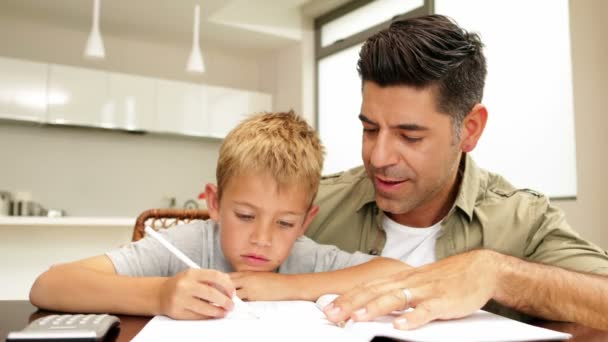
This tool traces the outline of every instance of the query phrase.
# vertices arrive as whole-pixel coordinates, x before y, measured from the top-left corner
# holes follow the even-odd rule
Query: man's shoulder
[[[498,203],[526,205],[535,204],[540,205],[548,203],[548,197],[541,192],[528,188],[518,188],[511,183],[504,177],[498,174],[482,169],[480,169],[481,177],[480,187],[478,193],[477,200],[478,204],[486,204],[493,205]]]
[[[359,167],[352,168],[348,170],[322,176],[321,181],[321,186],[346,186],[360,183],[362,180],[367,179],[366,169],[362,166],[357,166]]]
[[[331,202],[335,200],[342,201],[343,198],[349,198],[357,207],[372,200],[374,195],[373,184],[369,181],[364,166],[359,166],[345,171],[323,176],[320,183],[316,201],[322,203]]]

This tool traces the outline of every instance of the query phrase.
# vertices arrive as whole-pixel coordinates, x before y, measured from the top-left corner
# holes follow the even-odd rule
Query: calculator
[[[15,332],[10,332],[7,337],[6,341],[40,341],[44,340],[83,341],[101,341],[112,328],[119,325],[120,319],[116,316],[105,314],[57,314],[39,318],[29,323],[23,330]]]

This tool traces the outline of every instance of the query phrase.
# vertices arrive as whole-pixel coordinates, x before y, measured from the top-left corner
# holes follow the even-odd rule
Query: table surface
[[[4,341],[10,331],[18,331],[24,328],[28,323],[37,318],[45,316],[54,313],[49,311],[39,310],[28,301],[22,300],[14,301],[0,301],[0,341]],[[573,342],[593,342],[608,341],[608,331],[599,330],[572,323],[550,322],[538,322],[535,325],[572,334],[574,336],[568,341]],[[121,321],[119,330],[115,330],[110,333],[105,341],[129,341],[134,338],[137,334],[147,323],[151,317],[121,315],[117,315]]]

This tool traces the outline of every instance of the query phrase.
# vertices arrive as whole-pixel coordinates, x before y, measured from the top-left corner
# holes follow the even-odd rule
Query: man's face
[[[279,188],[275,180],[267,174],[246,174],[232,177],[222,191],[222,197],[215,209],[213,203],[209,208],[210,216],[219,223],[221,244],[224,255],[236,271],[273,271],[278,268],[289,255],[295,240],[305,232],[307,226],[315,215],[318,208],[314,207],[310,210],[311,194],[301,186],[287,186]]]
[[[454,185],[461,153],[459,142],[454,139],[451,117],[436,110],[435,94],[431,88],[418,89],[407,86],[381,87],[374,83],[366,81],[363,87],[363,97],[360,117],[363,127],[362,157],[368,176],[373,181],[377,205],[397,222],[416,227],[432,225],[440,219],[439,215],[446,215],[442,211]]]

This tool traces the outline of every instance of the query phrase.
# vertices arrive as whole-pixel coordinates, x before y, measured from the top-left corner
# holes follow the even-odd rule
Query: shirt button
[[[368,254],[373,255],[379,255],[379,251],[376,249],[371,249]]]

